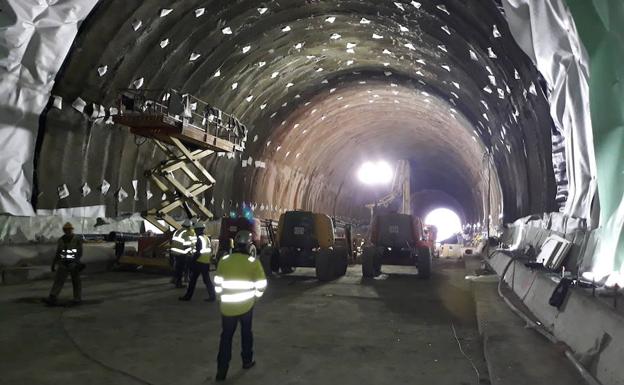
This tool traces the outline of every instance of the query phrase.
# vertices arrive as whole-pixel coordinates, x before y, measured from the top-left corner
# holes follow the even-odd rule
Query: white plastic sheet
[[[64,223],[69,222],[73,224],[76,233],[83,234],[108,234],[113,231],[136,233],[140,232],[143,219],[138,215],[116,220],[111,218],[100,217],[96,214],[103,214],[104,210],[97,207],[87,207],[62,210],[56,210],[52,212],[41,212],[39,216],[33,217],[0,216],[0,245],[54,242],[63,234],[62,227]],[[105,224],[99,225],[97,217],[104,219]]]
[[[69,50],[77,33],[80,22],[91,12],[98,0],[4,0],[0,19],[0,212],[14,215],[31,216],[35,214],[30,202],[32,186],[34,150],[40,115],[49,100],[55,77]]]
[[[565,137],[565,148],[569,186],[569,195],[563,212],[571,216],[586,219],[589,226],[595,227],[598,223],[591,223],[591,205],[596,192],[596,168],[589,99],[589,85],[588,56],[581,43],[572,17],[564,0],[504,0],[503,5],[510,29],[517,43],[533,61],[552,89],[549,98],[552,118]]]

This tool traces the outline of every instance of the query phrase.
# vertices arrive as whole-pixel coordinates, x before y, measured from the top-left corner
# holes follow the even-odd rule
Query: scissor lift
[[[119,114],[114,117],[114,122],[129,127],[132,133],[150,139],[164,154],[166,159],[146,172],[152,185],[167,196],[158,206],[143,213],[144,218],[161,231],[168,232],[170,226],[177,230],[182,224],[172,216],[174,210],[182,208],[190,215],[204,221],[210,219],[214,216],[199,197],[215,185],[215,179],[201,163],[202,159],[216,152],[232,152],[243,151],[247,137],[247,128],[234,117],[191,95],[168,88],[168,90],[124,90],[120,97]]]
[[[193,96],[171,89],[165,90],[123,90],[119,99],[119,114],[113,117],[114,122],[129,127],[131,132],[152,141],[165,156],[165,160],[146,171],[146,175],[157,190],[164,194],[165,198],[157,206],[142,213],[144,218],[164,233],[165,242],[160,242],[161,246],[167,248],[171,228],[177,229],[181,228],[181,222],[175,218],[175,210],[183,209],[188,217],[194,217],[203,221],[211,219],[214,215],[206,206],[201,198],[202,194],[214,186],[216,180],[201,163],[204,158],[217,152],[228,153],[243,151],[247,137],[247,128],[234,117]],[[167,250],[158,252],[142,250],[141,245],[150,243],[147,238],[143,243],[139,242],[138,256],[122,256],[119,260],[119,265],[147,266],[160,269],[170,267],[170,261],[166,260]]]

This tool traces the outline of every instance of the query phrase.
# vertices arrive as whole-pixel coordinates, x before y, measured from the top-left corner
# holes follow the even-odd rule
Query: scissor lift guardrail
[[[132,133],[152,140],[164,154],[167,159],[145,172],[152,185],[167,196],[156,208],[152,208],[143,213],[144,218],[163,232],[169,231],[169,226],[179,230],[182,224],[172,216],[173,211],[179,208],[190,210],[201,220],[211,219],[213,214],[200,199],[201,195],[214,186],[216,180],[201,163],[202,159],[216,152],[232,152],[243,151],[247,137],[247,128],[234,117],[191,95],[168,88],[168,90],[122,90],[119,102],[119,114],[114,117],[114,122],[129,127]]]

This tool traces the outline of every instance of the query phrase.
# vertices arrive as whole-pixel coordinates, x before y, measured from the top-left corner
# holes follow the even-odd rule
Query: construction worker
[[[210,269],[210,265],[213,254],[210,238],[204,234],[205,230],[205,225],[202,223],[195,224],[196,242],[192,259],[190,262],[190,278],[188,287],[185,295],[179,298],[179,300],[188,301],[192,298],[197,281],[200,275],[201,275],[209,294],[208,302],[214,302],[216,298],[215,289],[209,275]]]
[[[56,271],[55,280],[49,295],[44,301],[50,305],[56,305],[58,296],[62,289],[68,275],[71,275],[73,290],[73,299],[72,304],[81,304],[81,289],[80,272],[85,266],[80,262],[83,252],[83,243],[81,238],[73,233],[74,228],[71,223],[67,222],[63,226],[64,235],[58,240],[56,253],[51,266],[52,273]],[[58,263],[58,269],[55,268]]]
[[[189,256],[194,253],[196,240],[191,221],[188,219],[183,222],[182,228],[175,231],[172,237],[170,252],[174,267],[174,283],[176,288],[183,288],[182,282],[188,262]]]
[[[232,254],[224,256],[219,262],[215,278],[216,291],[220,301],[220,309],[222,316],[222,329],[219,348],[216,380],[221,381],[225,380],[231,359],[232,341],[238,323],[241,323],[241,337],[243,369],[249,369],[254,366],[253,352],[252,315],[256,299],[262,296],[267,286],[267,281],[260,260],[250,255],[252,244],[252,233],[244,230],[237,233],[234,240],[234,249]]]

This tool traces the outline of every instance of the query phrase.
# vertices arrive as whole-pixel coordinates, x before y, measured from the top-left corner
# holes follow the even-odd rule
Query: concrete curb
[[[520,262],[513,262],[504,277],[505,281],[528,309],[556,338],[569,346],[591,374],[599,381],[606,385],[624,385],[624,367],[621,363],[621,358],[624,354],[624,318],[601,300],[593,297],[583,289],[572,288],[561,310],[548,304],[548,299],[558,284],[546,274],[529,269]],[[495,252],[488,261],[499,277],[512,257],[502,252]]]
[[[475,300],[478,329],[481,337],[491,385],[513,385],[536,384],[563,385],[584,385],[582,378],[578,376],[573,367],[555,346],[534,331],[526,328],[524,322],[513,313],[498,295],[497,289],[498,279],[494,276],[486,276],[487,278],[473,281],[473,291]],[[466,264],[467,275],[472,275],[480,265],[479,261],[467,259]]]

